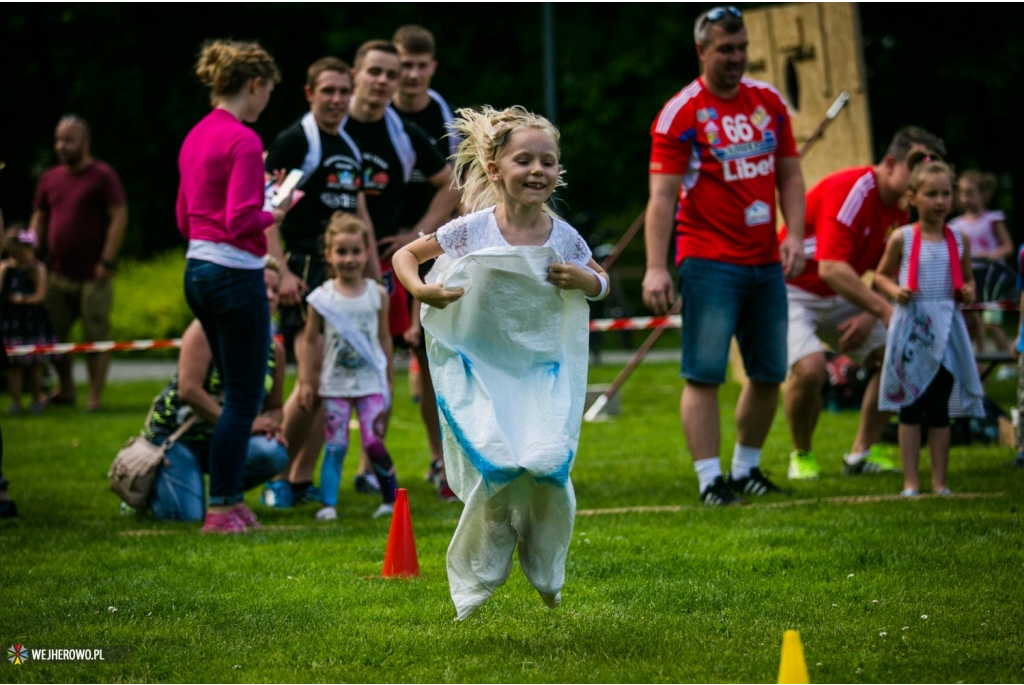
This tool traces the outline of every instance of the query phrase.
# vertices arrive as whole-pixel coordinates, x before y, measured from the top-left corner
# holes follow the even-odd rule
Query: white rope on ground
[[[909,500],[900,494],[884,495],[842,496],[771,502],[762,504],[752,503],[740,508],[747,509],[769,509],[820,504],[846,505],[901,501]],[[641,506],[577,510],[576,517],[629,514],[636,513],[678,513],[686,511],[707,511],[709,507],[702,505],[664,505],[662,506]],[[962,499],[966,500],[1002,498],[1008,495],[1004,492],[976,493],[965,492],[941,496],[923,493],[909,501],[928,499]],[[171,529],[146,529],[119,531],[118,536],[137,537],[180,534],[194,534],[194,529],[177,528]],[[307,525],[264,525],[260,532],[283,532],[313,530],[329,530],[321,524]]]

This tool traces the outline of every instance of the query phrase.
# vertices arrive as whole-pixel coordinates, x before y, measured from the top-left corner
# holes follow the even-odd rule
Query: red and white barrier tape
[[[88,343],[67,343],[47,345],[16,345],[7,347],[8,356],[18,356],[38,354],[63,354],[132,351],[158,349],[181,348],[181,338],[166,340],[144,340],[117,342],[111,341]],[[662,328],[682,328],[681,315],[668,316],[594,319],[589,322],[590,332],[648,330]],[[1012,299],[999,301],[978,303],[970,305],[962,305],[960,309],[976,311],[986,310],[1007,311],[1018,311],[1018,303]]]
[[[634,330],[643,330],[659,328],[681,328],[681,315],[672,316],[623,318],[615,319],[595,319],[590,321],[590,332],[596,332]]]
[[[87,352],[97,353],[104,352],[180,348],[181,344],[181,338],[166,340],[144,340],[117,342],[111,341],[104,341],[89,343],[68,343],[37,345],[13,345],[6,348],[9,356],[17,356],[41,354],[67,354]]]

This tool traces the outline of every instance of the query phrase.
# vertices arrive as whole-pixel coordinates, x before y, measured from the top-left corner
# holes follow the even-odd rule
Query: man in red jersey
[[[760,453],[777,407],[779,386],[786,376],[786,302],[784,278],[798,275],[803,269],[804,186],[786,103],[770,85],[743,77],[747,62],[747,36],[740,11],[732,5],[706,10],[695,23],[696,50],[703,74],[668,101],[653,124],[650,166],[650,197],[646,214],[647,268],[643,283],[643,300],[657,315],[666,313],[675,299],[675,282],[665,263],[675,226],[675,261],[682,304],[683,332],[681,376],[686,379],[680,405],[681,421],[698,477],[701,500],[708,506],[740,503],[737,493],[761,494],[780,491],[759,471]],[[723,479],[719,458],[720,434],[718,387],[724,382],[730,339],[736,335],[748,379],[736,409],[737,441],[729,474]],[[775,230],[776,189],[791,231],[780,247]]]
[[[804,249],[808,262],[803,274],[786,285],[789,312],[788,363],[792,373],[783,404],[795,447],[790,456],[789,479],[816,479],[820,470],[810,442],[821,407],[821,390],[827,376],[823,342],[865,368],[876,372],[884,352],[886,328],[893,309],[888,300],[863,282],[860,276],[878,266],[889,231],[910,221],[901,200],[905,199],[911,165],[927,156],[940,157],[946,153],[942,140],[918,127],[906,127],[895,135],[883,160],[873,167],[858,167],[838,171],[822,179],[807,195],[804,229]],[[879,374],[875,373],[868,382],[863,401],[860,424],[851,452],[844,456],[842,472],[846,475],[895,471],[896,465],[873,448],[890,416],[878,410]],[[786,241],[787,233],[784,228],[780,239]]]

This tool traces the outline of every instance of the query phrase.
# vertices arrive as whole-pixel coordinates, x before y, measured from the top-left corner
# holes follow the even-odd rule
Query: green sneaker
[[[871,445],[869,456],[855,464],[849,464],[846,460],[845,454],[842,467],[842,475],[882,474],[880,473],[898,473],[900,469],[893,460],[883,453],[883,449],[878,445]]]
[[[816,458],[813,451],[794,450],[790,455],[790,461],[788,471],[788,476],[790,480],[799,480],[814,479],[819,477],[820,471]]]

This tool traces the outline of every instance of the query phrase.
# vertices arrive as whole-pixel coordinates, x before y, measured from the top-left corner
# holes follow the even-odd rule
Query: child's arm
[[[969,305],[975,301],[975,282],[971,263],[970,246],[968,240],[962,240],[963,252],[961,259],[961,267],[963,278],[963,285],[961,289],[961,294],[963,303]]]
[[[398,250],[392,258],[392,264],[396,275],[409,293],[419,301],[441,309],[462,297],[465,291],[461,288],[447,289],[440,283],[425,284],[419,277],[418,265],[430,259],[441,256],[444,252],[437,240],[435,232],[416,240]]]
[[[9,264],[9,260],[0,261],[0,294],[4,294],[3,288],[4,276]],[[0,236],[0,245],[2,245],[2,236]],[[9,294],[6,298],[10,299]]]
[[[179,356],[178,373],[179,395],[182,401],[189,405],[197,416],[210,423],[216,423],[222,411],[220,404],[207,391],[204,384],[212,364],[212,354],[206,334],[198,320],[194,320],[188,327],[183,335]]]
[[[569,262],[552,264],[549,270],[549,280],[557,287],[564,290],[580,289],[589,299],[603,299],[609,293],[608,276],[596,261],[592,257],[587,266],[595,272],[594,274],[578,265]]]
[[[300,384],[299,395],[299,406],[308,411],[312,410],[318,389],[322,361],[317,354],[317,348],[322,329],[323,319],[311,305],[307,305],[308,310],[307,321],[302,340],[304,350],[299,367],[298,379]]]
[[[1009,235],[1008,230],[1004,221],[995,221],[992,225],[992,229],[997,239],[998,243],[998,247],[987,254],[979,254],[975,256],[1001,262],[1011,256],[1014,251],[1013,243]]]
[[[35,283],[35,290],[32,295],[26,296],[21,300],[21,304],[32,305],[44,304],[46,299],[47,285],[47,272],[45,267],[41,262],[37,262],[33,270],[33,276]]]
[[[891,299],[905,306],[911,299],[913,293],[908,288],[900,287],[897,281],[903,246],[903,231],[894,231],[887,242],[884,254],[875,272],[874,281],[876,288]]]
[[[251,431],[253,435],[263,434],[287,446],[283,434],[283,389],[285,373],[286,357],[283,345],[271,341],[274,351],[275,368],[272,387],[266,398],[261,412],[254,421]]]
[[[389,325],[389,297],[385,288],[378,285],[381,297],[381,307],[379,312],[378,327],[379,342],[385,354],[387,362],[387,373],[386,373],[389,389],[393,394],[394,378],[393,347],[391,331]]]

